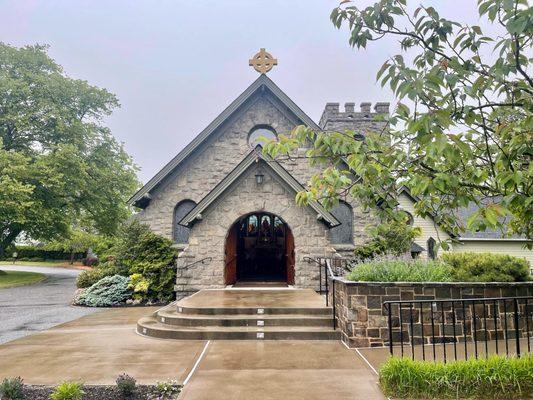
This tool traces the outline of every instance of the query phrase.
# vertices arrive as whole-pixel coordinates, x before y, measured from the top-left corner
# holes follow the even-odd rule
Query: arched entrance
[[[281,281],[294,285],[294,238],[288,225],[279,217],[273,214],[265,212],[256,212],[240,218],[229,230],[225,247],[225,284],[233,284],[238,281]]]

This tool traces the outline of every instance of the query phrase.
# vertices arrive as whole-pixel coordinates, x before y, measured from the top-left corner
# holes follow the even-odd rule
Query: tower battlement
[[[327,103],[320,119],[319,126],[325,130],[340,130],[338,131],[351,130],[357,131],[363,135],[367,130],[373,129],[375,130],[384,128],[383,116],[389,115],[389,107],[390,103],[386,102],[377,102],[374,106],[374,111],[371,110],[372,103],[368,102],[364,102],[360,104],[360,109],[355,112],[355,103],[351,102],[344,103],[344,111],[340,111],[340,103]]]

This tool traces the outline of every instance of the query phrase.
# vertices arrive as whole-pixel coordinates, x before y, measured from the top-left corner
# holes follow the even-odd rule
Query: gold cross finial
[[[262,74],[265,74],[271,70],[274,66],[278,64],[276,59],[262,47],[259,52],[252,57],[249,61],[249,66],[253,66],[256,71]]]

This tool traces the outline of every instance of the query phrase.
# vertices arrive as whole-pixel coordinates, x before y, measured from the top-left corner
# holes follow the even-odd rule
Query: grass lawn
[[[0,265],[17,265],[33,266],[56,267],[63,267],[82,266],[82,262],[75,262],[71,266],[70,261],[66,260],[61,260],[39,261],[19,261],[17,260],[14,264],[13,261],[0,261]]]
[[[0,271],[0,289],[5,288],[33,284],[41,281],[45,279],[45,275],[39,273],[18,271]]]

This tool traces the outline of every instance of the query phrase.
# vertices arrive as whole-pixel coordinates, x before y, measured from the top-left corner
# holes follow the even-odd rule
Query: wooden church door
[[[286,264],[287,280],[287,284],[293,285],[295,280],[295,260],[294,241],[294,237],[290,229],[286,229]]]
[[[225,251],[225,269],[224,273],[225,277],[225,285],[233,284],[236,282],[237,268],[237,224],[230,229],[226,242]]]

